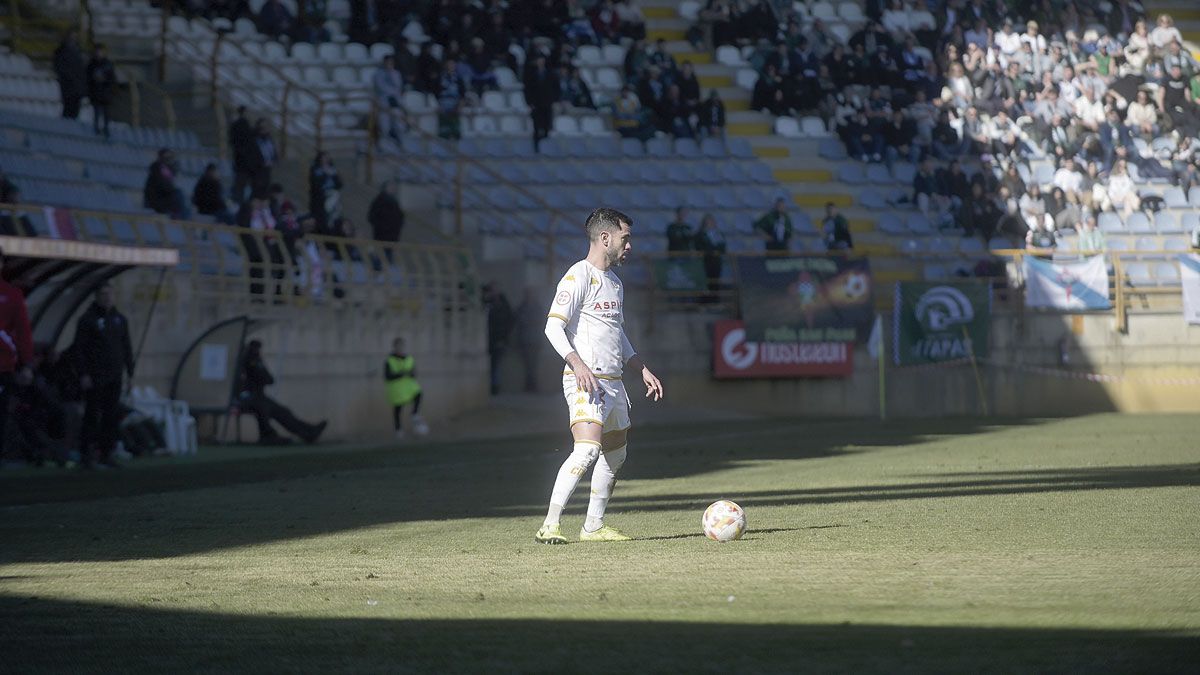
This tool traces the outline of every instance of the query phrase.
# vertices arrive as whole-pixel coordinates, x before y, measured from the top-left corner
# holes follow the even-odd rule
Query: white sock
[[[616,474],[624,463],[626,456],[626,445],[619,448],[602,453],[597,462],[593,473],[591,485],[591,494],[584,529],[589,532],[594,532],[603,526],[603,517],[614,487]]]
[[[553,525],[558,523],[563,510],[580,479],[599,455],[600,443],[592,441],[576,441],[572,452],[560,467],[552,492],[548,511],[544,524]]]

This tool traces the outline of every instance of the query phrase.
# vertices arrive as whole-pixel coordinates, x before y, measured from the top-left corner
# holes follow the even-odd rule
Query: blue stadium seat
[[[1181,282],[1178,263],[1172,262],[1159,262],[1154,264],[1154,276],[1160,285],[1177,285]]]
[[[1143,212],[1133,212],[1126,221],[1126,226],[1129,231],[1139,233],[1152,232],[1153,228],[1149,219]]]
[[[883,213],[880,217],[877,223],[878,229],[882,232],[895,235],[903,234],[907,231],[900,219],[895,215],[891,213]]]
[[[847,159],[848,155],[843,145],[839,140],[831,138],[821,139],[818,149],[818,154],[823,158],[835,161]]]
[[[725,144],[721,139],[713,137],[707,137],[702,140],[700,147],[703,155],[711,159],[723,159],[729,154]]]
[[[730,154],[734,157],[742,159],[752,159],[756,157],[748,140],[738,137],[729,137],[726,142]]]
[[[1154,215],[1154,226],[1156,230],[1162,233],[1177,233],[1183,231],[1178,222],[1173,214],[1167,211],[1160,211]]]
[[[906,226],[909,231],[919,234],[930,234],[934,232],[934,226],[923,213],[915,212],[908,215],[906,222]]]
[[[855,185],[863,184],[867,182],[867,178],[862,165],[857,163],[847,163],[838,167],[837,177],[840,181]]]
[[[645,153],[643,144],[640,140],[632,138],[622,138],[620,145],[621,154],[626,157],[642,157]]]
[[[894,165],[892,173],[895,181],[903,185],[911,185],[915,177],[916,171],[915,165],[907,162],[899,162]]]
[[[646,154],[652,157],[663,159],[670,159],[673,155],[673,151],[669,140],[655,137],[648,140],[645,145]]]
[[[1169,208],[1188,208],[1188,203],[1187,198],[1182,188],[1173,186],[1166,189],[1162,195],[1165,206]]]
[[[894,180],[891,174],[884,165],[878,164],[869,164],[866,170],[866,180],[874,184],[881,185],[891,184]]]
[[[1126,278],[1132,285],[1141,286],[1153,285],[1153,277],[1149,265],[1145,263],[1130,262],[1124,264],[1123,270]]]
[[[1123,232],[1125,229],[1119,215],[1113,212],[1101,212],[1098,218],[1098,227],[1102,232],[1107,233]]]
[[[959,243],[959,252],[965,255],[976,255],[984,253],[984,246],[982,241],[975,237],[963,238]]]
[[[694,139],[688,138],[677,138],[674,145],[675,154],[681,157],[690,159],[700,157],[700,147]]]

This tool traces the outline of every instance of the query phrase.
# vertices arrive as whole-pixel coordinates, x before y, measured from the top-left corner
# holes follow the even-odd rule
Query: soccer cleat
[[[413,422],[414,429],[417,435],[424,436],[429,433],[429,428],[422,418],[419,416],[414,415]]]
[[[552,525],[543,525],[535,535],[535,542],[545,544],[565,544],[569,542],[561,532],[559,523]]]
[[[589,532],[581,528],[579,537],[580,541],[627,541],[632,540],[632,538],[609,526],[603,526],[595,531]]]

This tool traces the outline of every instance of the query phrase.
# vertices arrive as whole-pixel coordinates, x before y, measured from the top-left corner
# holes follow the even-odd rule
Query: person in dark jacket
[[[397,183],[393,180],[388,180],[383,183],[380,191],[370,205],[368,215],[368,222],[371,226],[373,239],[386,242],[395,242],[399,241],[405,222],[405,215],[397,196]]]
[[[88,95],[93,109],[93,130],[97,135],[102,134],[107,138],[109,137],[109,106],[111,102],[116,81],[115,67],[107,57],[105,44],[98,43],[94,46],[93,55],[86,70]]]
[[[279,157],[265,118],[261,118],[256,121],[254,135],[247,148],[247,167],[250,179],[252,194],[267,193],[271,184],[272,170]]]
[[[211,163],[206,166],[205,172],[196,183],[193,190],[192,201],[197,213],[213,217],[218,222],[231,225],[235,222],[234,216],[230,211],[224,197],[222,185],[216,164]]]
[[[323,151],[318,153],[310,168],[309,177],[309,212],[317,222],[319,227],[327,227],[329,222],[342,216],[341,191],[343,184],[337,169],[328,153]]]
[[[237,116],[230,125],[228,137],[232,158],[232,163],[234,179],[231,197],[238,205],[246,200],[246,191],[251,182],[250,154],[253,150],[255,134],[254,129],[247,117],[245,105],[237,108]]]
[[[487,338],[490,361],[490,388],[493,395],[498,394],[500,389],[500,366],[503,356],[507,350],[509,337],[513,326],[513,312],[510,304],[506,297],[494,283],[487,283],[483,288],[483,298],[487,316]]]
[[[822,222],[822,228],[827,250],[832,251],[853,250],[853,244],[848,222],[846,218],[838,212],[837,206],[832,202],[827,202],[825,209],[826,215]]]
[[[179,219],[186,219],[191,215],[181,191],[176,185],[175,180],[180,166],[171,150],[164,148],[159,151],[157,160],[150,165],[143,193],[143,206],[155,212]]]
[[[72,119],[78,118],[82,98],[87,92],[87,76],[85,58],[78,42],[77,32],[73,29],[68,31],[54,53],[53,66],[60,88],[62,103],[62,117]]]
[[[9,413],[9,404],[12,393],[12,385],[19,380],[27,380],[32,378],[33,342],[25,298],[22,292],[0,277],[0,456],[3,452],[5,435]],[[3,270],[5,260],[3,251],[0,249],[0,271]]]
[[[117,467],[112,455],[117,440],[120,420],[120,401],[123,389],[123,377],[127,374],[131,379],[135,368],[127,318],[114,307],[112,288],[105,283],[96,291],[94,303],[79,318],[72,347],[81,373],[80,384],[85,400],[85,409],[81,433],[81,461],[84,468],[93,468],[97,460],[101,465]]]
[[[548,136],[551,130],[553,121],[553,105],[559,99],[560,87],[557,78],[547,65],[545,57],[539,55],[531,62],[524,79],[524,93],[527,104],[530,108],[533,125],[533,141],[536,152],[540,141]]]
[[[326,420],[316,424],[309,424],[297,418],[292,411],[266,395],[265,388],[275,382],[262,357],[261,351],[262,343],[258,340],[251,340],[246,346],[239,365],[239,385],[238,404],[241,410],[253,412],[258,424],[260,444],[269,445],[285,444],[289,441],[272,427],[271,422],[276,421],[286,430],[307,443],[314,443],[327,426]]]
[[[703,137],[711,137],[724,138],[724,132],[726,124],[726,111],[725,106],[717,90],[712,88],[708,97],[699,105],[697,131]]]

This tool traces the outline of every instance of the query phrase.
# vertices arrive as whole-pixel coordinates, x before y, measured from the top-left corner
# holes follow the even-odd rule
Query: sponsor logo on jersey
[[[574,275],[568,275],[564,277],[564,281],[575,281],[575,279]]]
[[[557,295],[555,300],[556,304],[564,305],[567,304],[570,298],[570,294],[564,290]]]
[[[621,305],[620,301],[598,301],[594,303],[593,309],[594,311],[617,310],[621,310]]]
[[[598,285],[601,283],[595,278],[591,278],[590,281],[590,285]]]

